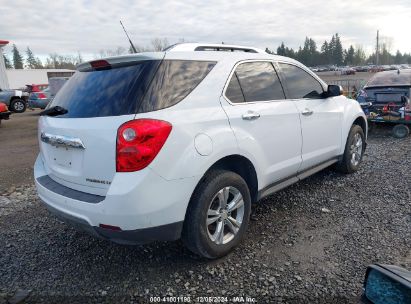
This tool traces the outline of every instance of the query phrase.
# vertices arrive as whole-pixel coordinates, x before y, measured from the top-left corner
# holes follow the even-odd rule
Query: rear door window
[[[308,73],[302,69],[296,66],[289,64],[279,63],[281,70],[286,82],[286,86],[288,90],[288,98],[292,99],[313,98],[313,99],[322,98],[323,88],[321,84],[313,77]]]
[[[285,99],[285,97],[282,86],[275,70],[271,62],[247,62],[238,65],[231,79],[226,91],[226,96],[232,103],[267,101]],[[240,98],[242,94],[244,98]]]

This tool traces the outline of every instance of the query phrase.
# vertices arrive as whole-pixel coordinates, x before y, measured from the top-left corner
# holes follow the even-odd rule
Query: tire
[[[393,127],[392,132],[393,137],[398,138],[403,138],[407,137],[410,133],[410,130],[408,126],[403,124],[398,124]]]
[[[183,227],[182,236],[183,243],[191,251],[203,257],[210,259],[218,258],[228,254],[231,250],[239,244],[247,229],[251,211],[251,199],[248,187],[242,177],[235,173],[223,170],[215,170],[208,173],[197,186],[193,194],[188,207]],[[230,205],[234,207],[234,201],[240,202],[236,208],[232,208],[230,213]],[[227,209],[222,209],[224,206],[224,200],[227,204]],[[239,196],[242,196],[242,204]],[[222,231],[222,234],[217,232]]]
[[[348,174],[356,172],[359,168],[364,154],[365,148],[365,136],[363,130],[360,126],[356,125],[352,125],[347,140],[343,156],[341,160],[336,164],[336,169],[343,173]]]
[[[22,99],[14,99],[10,104],[10,110],[16,113],[21,113],[25,112],[27,106],[26,102]]]

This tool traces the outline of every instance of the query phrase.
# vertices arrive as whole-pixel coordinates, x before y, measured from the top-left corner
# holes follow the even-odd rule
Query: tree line
[[[3,54],[5,65],[7,69],[69,69],[74,69],[80,63],[84,61],[80,53],[76,55],[60,55],[56,53],[49,54],[44,62],[38,57],[34,55],[33,51],[28,46],[25,51],[25,56],[21,53],[15,44],[13,44],[11,52],[11,59],[5,54]]]
[[[355,46],[351,45],[346,49],[343,48],[339,34],[335,33],[329,41],[325,40],[319,49],[316,43],[312,38],[306,37],[303,45],[296,50],[288,47],[282,42],[275,51],[266,48],[266,52],[280,55],[290,57],[299,61],[308,66],[335,65],[340,66],[345,65],[356,66],[376,63],[376,53],[367,56],[362,46]],[[27,46],[23,56],[14,43],[11,52],[11,59],[5,54],[3,54],[6,68],[23,69],[41,69],[45,68],[74,69],[79,64],[83,62],[83,58],[79,51],[76,55],[63,55],[55,53],[49,54],[44,63],[39,57],[35,56],[32,50]],[[382,43],[379,52],[379,64],[383,65],[400,64],[411,64],[411,53],[402,53],[398,51],[394,54],[391,53],[391,49],[389,41]],[[148,46],[143,46],[135,45],[137,52],[154,51],[161,51],[169,45],[167,38],[154,38]],[[108,50],[100,50],[98,54],[94,54],[94,59],[127,54],[133,52],[132,48],[118,47],[116,49]],[[180,39],[179,42],[184,42],[184,39]]]
[[[11,59],[5,54],[3,54],[5,65],[7,69],[75,69],[77,65],[84,61],[80,52],[75,55],[62,55],[55,53],[50,53],[44,62],[38,57],[34,55],[33,51],[28,46],[23,55],[19,50],[15,44],[12,44]],[[156,38],[152,40],[150,45],[146,46],[135,45],[137,52],[160,51],[169,46],[168,40],[165,38]],[[100,50],[98,54],[94,54],[94,59],[128,54],[133,52],[132,48],[118,47],[114,49],[104,50]],[[185,40],[180,39],[180,43]]]
[[[376,52],[372,53],[371,55],[367,56],[362,46],[355,46],[351,45],[346,49],[343,48],[339,34],[335,33],[329,41],[325,40],[319,49],[318,48],[316,43],[312,38],[306,37],[303,46],[301,46],[296,50],[285,46],[284,42],[281,43],[276,50],[276,54],[293,58],[308,66],[334,65],[341,66],[343,65],[356,66],[368,64],[376,64]],[[411,53],[401,53],[398,49],[395,54],[391,54],[390,49],[390,42],[389,41],[381,43],[378,54],[379,54],[379,64],[383,65],[400,64],[411,64]],[[274,54],[275,52],[267,48],[266,52]]]

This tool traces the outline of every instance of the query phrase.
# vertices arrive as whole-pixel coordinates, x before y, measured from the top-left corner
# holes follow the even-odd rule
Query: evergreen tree
[[[342,65],[343,63],[343,49],[342,44],[339,36],[337,32],[335,35],[335,44],[333,50],[333,58],[334,63],[338,65]]]
[[[353,62],[354,65],[361,65],[366,63],[366,56],[364,51],[362,47],[361,46],[357,46],[355,50],[355,52]]]
[[[398,50],[397,50],[394,60],[395,64],[402,64],[403,62],[403,57],[400,51]]]
[[[35,58],[33,53],[29,47],[27,47],[26,54],[27,58],[26,59],[26,64],[27,68],[31,69],[35,69],[37,65],[37,63],[36,58]]]
[[[13,60],[13,65],[15,69],[23,69],[23,58],[17,48],[15,44],[14,43],[12,48]]]
[[[285,46],[283,41],[280,46],[277,49],[277,55],[286,56],[286,51]]]
[[[325,41],[321,49],[322,64],[332,64],[334,63],[333,58],[333,50],[332,45],[336,44],[334,43],[336,42],[332,39],[331,38],[330,42]]]
[[[353,65],[354,63],[354,58],[355,50],[353,46],[351,44],[350,47],[345,52],[345,57],[344,61],[345,65]]]
[[[43,65],[41,61],[38,57],[35,57],[33,53],[29,47],[27,47],[26,54],[27,57],[26,62],[26,67],[29,69],[42,69],[43,67]]]

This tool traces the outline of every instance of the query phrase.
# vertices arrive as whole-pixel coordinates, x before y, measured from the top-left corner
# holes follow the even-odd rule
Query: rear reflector
[[[172,125],[165,121],[150,119],[139,119],[135,120],[129,121],[119,127],[117,135],[116,156],[116,172],[131,172],[141,170],[148,166],[152,162],[163,146],[167,139],[172,129]]]
[[[122,229],[120,227],[116,226],[109,225],[105,224],[99,224],[99,227],[105,229],[115,231],[122,231]]]
[[[111,67],[110,63],[105,60],[95,60],[90,62],[91,66],[95,69],[110,69]]]

